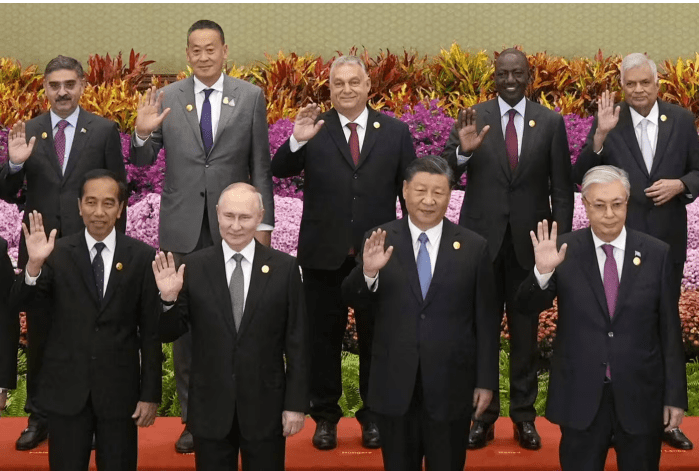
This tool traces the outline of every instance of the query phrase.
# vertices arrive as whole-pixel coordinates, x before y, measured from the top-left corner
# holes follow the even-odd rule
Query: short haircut
[[[507,55],[515,55],[521,57],[527,64],[528,66],[528,60],[526,54],[522,51],[516,48],[509,48],[505,49],[499,53],[498,58],[503,57]]]
[[[44,73],[44,77],[58,70],[72,70],[76,72],[78,78],[83,79],[84,77],[84,72],[81,63],[75,59],[67,56],[59,55],[48,62],[45,69]]]
[[[625,72],[631,69],[648,65],[654,78],[656,83],[658,83],[657,67],[654,61],[650,59],[643,53],[632,53],[623,58],[620,69],[621,73],[621,83],[624,84],[624,76]]]
[[[99,169],[94,169],[87,172],[83,177],[79,192],[79,199],[82,200],[85,185],[88,181],[106,178],[110,179],[116,182],[118,187],[118,199],[119,203],[126,201],[127,193],[127,184],[113,172],[106,169],[101,168]]]
[[[261,193],[259,193],[255,187],[249,184],[242,182],[236,182],[227,186],[221,193],[218,200],[217,205],[219,205],[223,197],[223,195],[229,191],[240,188],[245,189],[249,192],[254,193],[258,196],[260,210],[264,210],[263,200]]]
[[[209,20],[198,20],[190,27],[187,33],[187,46],[189,46],[189,38],[192,32],[203,29],[208,29],[216,31],[219,33],[222,44],[225,44],[225,39],[223,30],[220,25],[213,21]]]
[[[454,183],[454,174],[452,169],[449,165],[446,160],[439,156],[433,155],[429,155],[414,160],[409,164],[405,171],[404,176],[405,181],[410,182],[417,173],[422,172],[439,175],[443,175],[447,177],[450,187],[452,187]]]
[[[337,66],[351,64],[359,65],[363,69],[364,73],[368,75],[366,67],[364,63],[360,58],[356,56],[352,56],[348,55],[349,56],[341,56],[334,60],[331,66],[329,75],[332,75]]]
[[[612,183],[616,181],[620,181],[626,190],[627,200],[630,196],[630,184],[628,174],[626,171],[617,167],[609,165],[601,165],[592,168],[586,172],[583,178],[581,188],[581,194],[584,198],[591,184],[605,184]]]

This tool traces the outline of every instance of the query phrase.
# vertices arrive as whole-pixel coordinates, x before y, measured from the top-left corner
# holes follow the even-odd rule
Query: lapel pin
[[[43,132],[41,135],[42,139],[47,139],[48,136],[46,132]]]
[[[115,265],[117,271],[121,271],[123,268],[123,264],[120,262],[119,262]]]
[[[633,261],[634,265],[639,266],[641,263],[641,256],[640,252],[636,251],[635,250],[635,255]]]
[[[84,128],[81,128],[81,132],[80,130],[81,133],[85,133],[88,131]]]
[[[186,110],[189,112],[191,112],[193,108],[194,107],[190,104],[186,105]]]
[[[269,268],[267,265],[263,265],[261,268],[262,273],[268,273],[270,269]]]
[[[459,250],[461,246],[461,244],[457,241],[456,240],[453,244],[453,248],[456,250]]]
[[[224,103],[225,103],[232,107],[235,106],[235,103],[233,98],[230,98],[230,101],[227,97],[225,98],[224,99]]]
[[[663,115],[660,116],[660,120],[663,122],[667,121],[667,116],[663,114]]]
[[[228,104],[229,102],[229,101],[228,97],[224,97],[223,100],[223,104]]]
[[[530,120],[529,123],[528,123],[531,128],[533,128],[537,125],[536,124],[535,120]]]
[[[380,123],[378,122],[374,122],[373,124],[374,128],[379,129],[380,127]]]

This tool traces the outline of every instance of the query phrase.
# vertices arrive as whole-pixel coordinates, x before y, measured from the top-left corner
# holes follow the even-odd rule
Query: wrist
[[[363,269],[363,274],[367,277],[372,279],[376,277],[378,273],[378,270],[373,271],[368,271],[365,269],[364,271]]]
[[[29,261],[28,261],[25,269],[27,273],[30,277],[35,277],[39,275],[41,271],[41,267],[43,266],[43,260],[39,261],[34,261],[36,260],[29,259]]]
[[[177,299],[177,296],[169,296],[165,295],[165,296],[161,294],[160,299],[161,304],[164,306],[171,306],[175,304]]]

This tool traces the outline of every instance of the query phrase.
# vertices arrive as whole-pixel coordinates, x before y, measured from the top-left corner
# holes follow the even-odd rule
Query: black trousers
[[[242,471],[284,471],[285,455],[285,438],[281,436],[265,440],[247,440],[241,436],[239,428],[238,415],[235,414],[233,424],[229,433],[224,439],[218,440],[207,439],[194,435],[195,465],[197,471],[238,471],[239,452],[242,459]]]
[[[610,382],[605,385],[599,409],[591,425],[585,430],[578,430],[567,427],[561,427],[562,435],[559,450],[562,471],[603,471],[612,434],[615,438],[615,449],[617,456],[617,464],[619,471],[658,471],[661,453],[661,439],[663,427],[660,422],[655,433],[644,435],[635,435],[627,433],[618,421],[615,410],[615,401]],[[616,400],[624,401],[624,397]]]
[[[424,406],[420,369],[418,369],[416,384],[408,411],[403,416],[395,417],[376,413],[381,440],[384,469],[388,471],[421,471],[424,456],[427,471],[464,471],[470,421],[468,414],[465,418],[446,422],[436,421],[430,418]]]
[[[24,409],[29,416],[29,425],[46,426],[48,422],[48,415],[34,399],[38,392],[38,379],[43,361],[42,356],[50,327],[51,323],[49,314],[50,310],[50,305],[46,302],[42,302],[27,314],[27,340],[28,344],[26,352],[27,358],[27,397]]]
[[[513,309],[515,295],[519,287],[528,275],[529,271],[522,268],[517,260],[512,239],[511,231],[508,225],[502,246],[494,262],[494,270],[496,290],[496,301],[498,306],[506,306],[508,327],[510,338],[510,416],[514,422],[533,421],[537,415],[534,406],[538,391],[537,376],[537,344],[538,316],[532,313],[518,312]],[[486,410],[479,419],[489,423],[494,423],[498,418],[500,411],[500,395],[496,393]]]
[[[96,441],[96,463],[98,471],[137,471],[137,426],[131,417],[115,419],[104,419],[96,416],[90,396],[85,406],[77,415],[66,416],[54,413],[49,413],[49,465],[51,471],[88,471],[93,433]]]
[[[341,283],[356,265],[354,257],[348,257],[338,270],[322,270],[303,268],[303,280],[307,310],[310,322],[311,342],[311,416],[315,421],[324,420],[337,423],[343,414],[337,402],[342,394],[341,367],[341,358],[342,342],[347,324],[347,305],[342,301]],[[371,346],[373,338],[373,319],[370,314],[355,309],[355,316],[359,346],[360,368],[359,380],[360,386],[360,395],[364,403],[363,407],[356,414],[357,420],[362,423],[375,420],[367,403],[369,374],[371,358]]]

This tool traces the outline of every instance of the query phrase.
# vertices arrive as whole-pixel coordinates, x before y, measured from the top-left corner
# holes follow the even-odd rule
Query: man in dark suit
[[[19,339],[19,318],[16,310],[10,309],[9,298],[10,290],[14,281],[14,270],[7,252],[8,245],[4,239],[0,236],[0,410],[5,409],[7,398],[7,389],[15,389],[17,380],[17,351]]]
[[[12,203],[26,179],[27,184],[24,223],[28,223],[28,215],[35,211],[41,213],[47,231],[57,229],[57,238],[80,232],[84,227],[76,202],[83,176],[90,170],[101,168],[112,170],[121,180],[126,178],[119,133],[116,123],[83,110],[78,105],[85,86],[84,74],[81,64],[73,58],[58,56],[47,64],[44,77],[44,90],[51,106],[50,111],[25,123],[18,122],[11,129],[8,138],[9,161],[0,168],[0,197]],[[35,379],[40,367],[40,360],[36,354],[44,340],[39,317],[30,312],[28,316],[28,397],[25,409],[30,415],[28,425],[16,443],[17,450],[31,450],[47,437],[46,414],[35,404],[36,384]],[[20,242],[18,266],[23,269],[28,259],[23,233]],[[126,226],[126,212],[116,227],[124,233]],[[36,309],[51,309],[38,305]]]
[[[272,171],[275,177],[284,178],[304,172],[304,207],[299,235],[298,258],[304,274],[304,286],[310,319],[312,345],[311,416],[317,423],[313,443],[316,448],[326,450],[337,447],[336,425],[342,414],[338,402],[342,393],[341,372],[341,346],[347,322],[347,304],[341,301],[341,282],[356,265],[355,256],[361,248],[363,234],[371,228],[396,218],[396,197],[400,195],[404,169],[416,156],[407,124],[367,108],[367,99],[372,83],[361,60],[352,56],[344,56],[335,60],[331,67],[329,88],[333,108],[322,115],[317,104],[311,104],[300,110],[297,116],[292,137],[279,148],[272,161]],[[370,448],[380,447],[380,439],[367,395],[371,353],[371,315],[355,308],[360,360],[360,394],[365,406],[355,414],[362,427],[363,446]]]
[[[600,97],[598,112],[584,147],[573,168],[573,179],[578,184],[587,170],[601,164],[613,165],[628,171],[631,188],[627,220],[628,227],[656,237],[670,245],[672,266],[670,288],[674,295],[675,301],[679,301],[687,244],[687,219],[685,206],[693,201],[699,191],[699,143],[693,113],[678,106],[658,100],[658,77],[655,63],[643,54],[635,53],[624,57],[621,67],[621,82],[626,102],[616,107],[613,94],[606,92]],[[678,429],[664,434],[663,439],[671,446],[682,449],[692,449],[692,442]]]
[[[236,183],[223,190],[216,208],[222,242],[187,256],[176,272],[174,257],[161,252],[152,263],[165,311],[161,316],[160,327],[163,340],[169,343],[191,329],[193,345],[188,426],[194,438],[196,468],[200,470],[238,470],[238,452],[242,455],[243,470],[284,470],[285,438],[302,430],[309,403],[308,389],[309,353],[306,316],[299,268],[294,258],[260,244],[253,236],[263,216],[262,196],[249,184]]]
[[[459,223],[487,239],[494,269],[498,307],[506,306],[510,340],[510,416],[514,423],[514,433],[521,446],[528,449],[540,449],[541,441],[534,424],[536,414],[534,404],[537,394],[537,317],[518,315],[512,305],[515,292],[533,266],[533,254],[527,234],[543,219],[556,220],[561,233],[571,231],[574,202],[569,151],[564,122],[560,115],[526,99],[524,95],[530,79],[529,65],[525,54],[515,49],[505,49],[495,60],[495,82],[498,98],[461,111],[442,155],[460,175],[465,167],[467,174],[467,183]],[[494,438],[494,424],[499,414],[499,396],[497,394],[480,420],[474,420],[469,439],[469,448],[481,448]]]
[[[560,458],[563,471],[603,471],[612,434],[620,471],[659,470],[661,434],[679,426],[687,406],[687,387],[679,317],[675,295],[671,288],[672,256],[668,244],[624,226],[631,187],[626,172],[612,166],[599,166],[588,171],[582,180],[582,196],[591,227],[558,237],[555,222],[549,238],[547,221],[538,224],[538,235],[531,234],[536,263],[534,270],[520,287],[516,302],[535,305],[540,309],[547,309],[558,295],[558,323],[551,368],[546,417],[561,427]]]
[[[187,61],[193,72],[191,77],[166,86],[157,96],[154,87],[145,93],[139,105],[131,149],[131,161],[138,166],[153,164],[161,148],[166,150],[167,164],[160,213],[160,244],[163,250],[173,252],[178,265],[184,255],[221,242],[215,218],[215,205],[222,190],[233,182],[249,182],[261,191],[266,212],[255,237],[269,247],[274,223],[274,206],[265,100],[261,88],[245,81],[231,77],[222,72],[228,52],[222,28],[211,20],[199,20],[190,27],[187,34]],[[192,350],[190,334],[186,334],[174,344],[175,375],[183,422],[187,423],[187,396]],[[186,427],[174,447],[181,453],[193,452],[193,443],[190,431]]]
[[[126,184],[108,170],[98,169],[86,172],[79,196],[79,208],[86,230],[55,241],[57,229],[51,230],[47,239],[41,214],[35,211],[29,215],[29,228],[23,223],[28,255],[25,272],[14,285],[12,299],[22,310],[43,299],[54,307],[47,322],[49,328],[43,358],[36,401],[49,414],[49,464],[52,470],[88,470],[93,433],[95,437],[97,466],[99,470],[135,471],[137,466],[137,426],[152,426],[161,394],[161,346],[158,334],[158,293],[150,265],[154,256],[153,249],[116,231],[114,227],[126,201]]]
[[[438,156],[428,156],[412,162],[406,171],[403,192],[408,215],[401,220],[383,224],[366,239],[359,264],[343,282],[343,294],[352,304],[370,308],[375,317],[373,355],[369,386],[369,399],[379,419],[384,466],[387,471],[417,471],[422,469],[423,455],[430,471],[460,471],[464,468],[471,414],[480,417],[498,387],[498,361],[499,313],[496,306],[491,262],[486,240],[471,231],[453,224],[444,217],[450,200],[452,173],[446,161]]]

